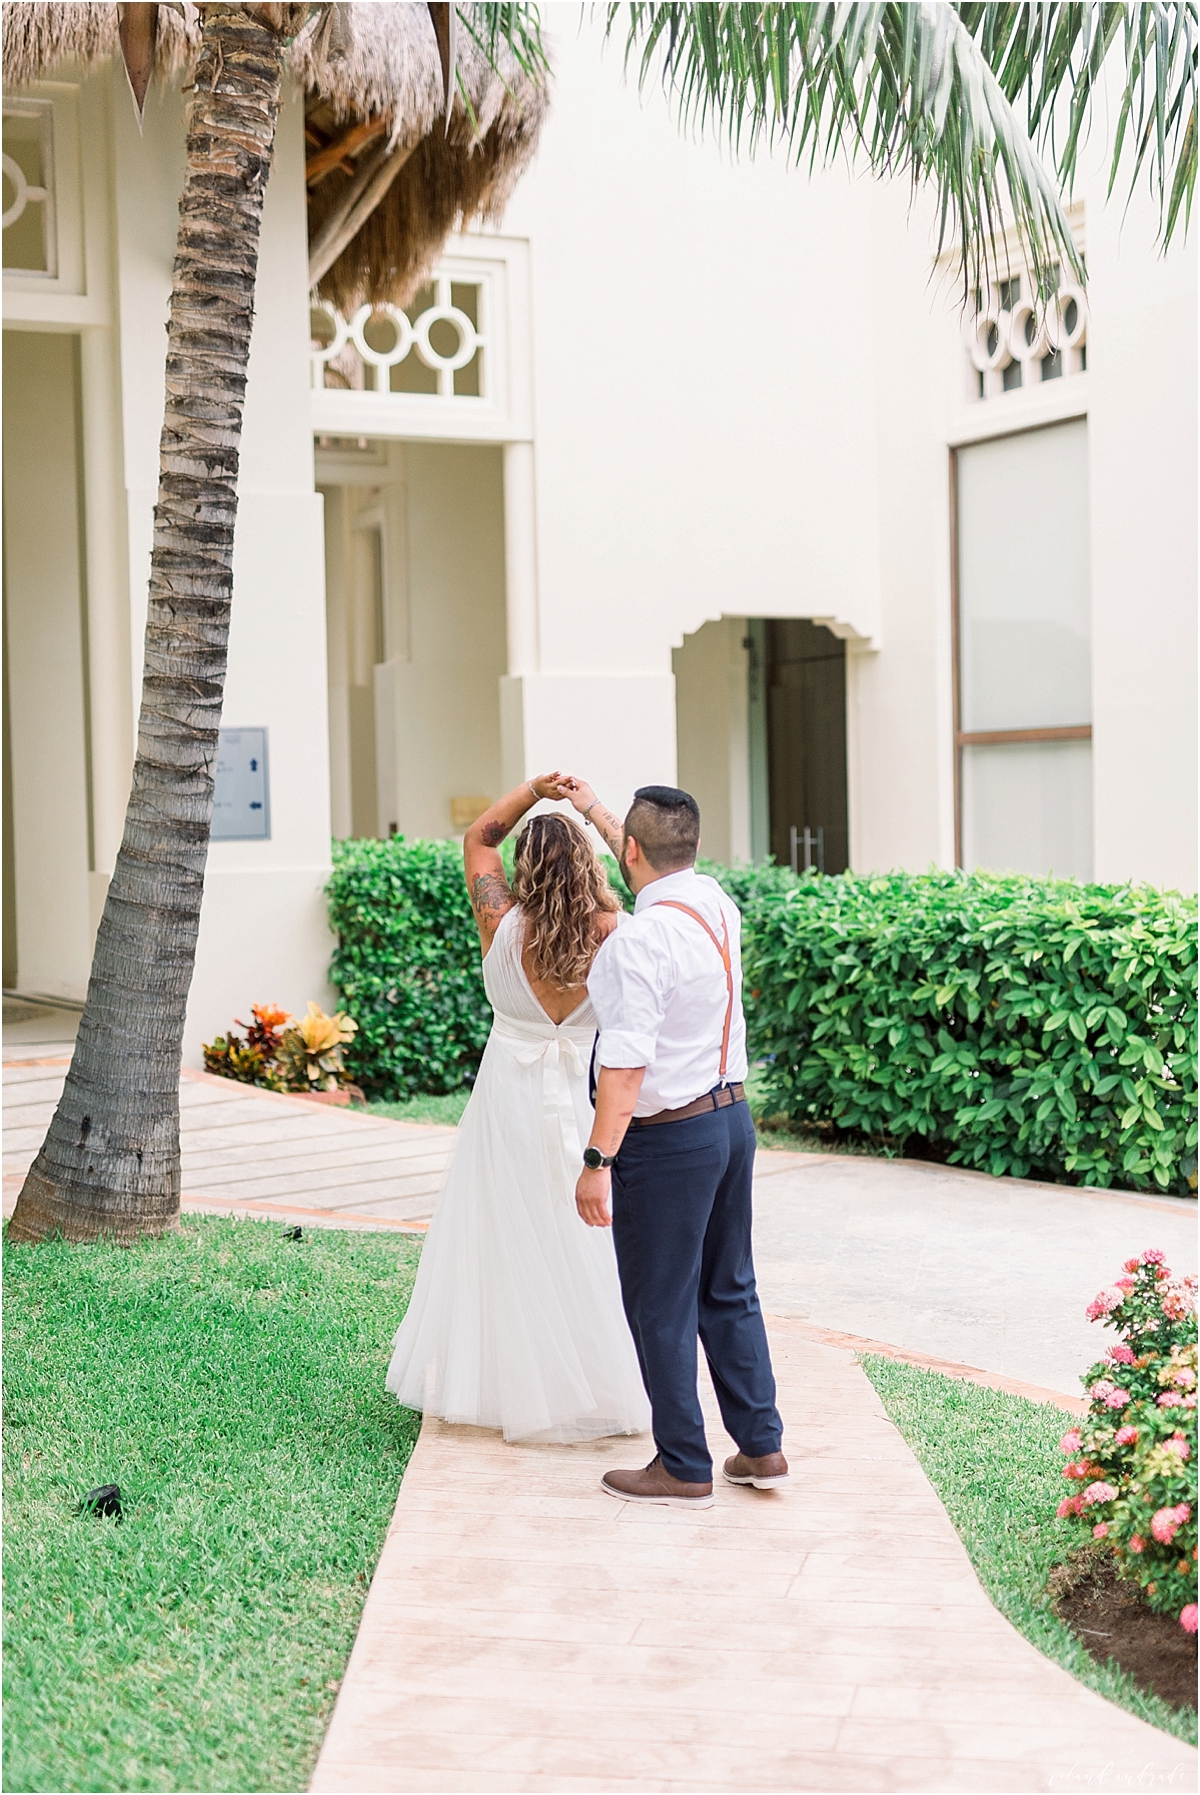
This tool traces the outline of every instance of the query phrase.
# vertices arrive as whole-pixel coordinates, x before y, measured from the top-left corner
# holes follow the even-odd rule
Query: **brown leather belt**
[[[675,1109],[663,1110],[649,1116],[632,1118],[630,1126],[634,1128],[685,1120],[745,1101],[744,1085],[737,1083],[718,1087],[688,1105]]]

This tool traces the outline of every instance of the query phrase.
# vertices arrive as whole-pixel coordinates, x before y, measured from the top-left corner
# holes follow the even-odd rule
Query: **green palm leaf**
[[[735,148],[782,142],[811,165],[865,155],[873,170],[935,185],[939,206],[939,248],[957,235],[968,286],[994,270],[997,234],[1011,222],[1026,246],[1032,276],[1044,295],[1053,290],[1063,261],[1082,279],[1083,271],[1062,209],[1058,181],[1039,154],[1039,144],[1056,148],[1056,126],[1063,118],[1057,176],[1070,182],[1089,119],[1091,99],[1112,51],[1123,50],[1125,84],[1111,178],[1115,181],[1126,134],[1133,128],[1135,181],[1147,159],[1162,203],[1164,243],[1189,205],[1195,179],[1195,0],[1176,5],[791,4],[667,4],[635,0],[626,7],[608,6],[608,34],[626,17],[626,62],[639,51],[642,84],[659,71],[687,123],[724,132]]]

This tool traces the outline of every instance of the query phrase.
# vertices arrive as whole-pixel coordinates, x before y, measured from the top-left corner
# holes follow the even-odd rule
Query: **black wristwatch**
[[[583,1161],[585,1166],[590,1169],[599,1169],[611,1167],[615,1162],[615,1156],[605,1156],[597,1147],[589,1146],[583,1151]]]

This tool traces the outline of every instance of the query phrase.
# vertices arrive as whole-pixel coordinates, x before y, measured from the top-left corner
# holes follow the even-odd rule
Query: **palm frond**
[[[1159,205],[1161,242],[1165,249],[1182,217],[1186,232],[1197,176],[1197,101],[1200,12],[1196,1],[1080,4],[964,5],[958,8],[968,29],[978,37],[1009,99],[1024,106],[1031,134],[1050,146],[1061,181],[1069,188],[1077,172],[1080,151],[1087,138],[1097,89],[1120,79],[1109,174],[1110,194],[1127,165],[1130,193],[1145,173]]]
[[[517,0],[495,0],[497,2],[456,7],[459,25],[495,67],[498,46],[503,45],[510,51],[522,72],[536,85],[542,86],[550,70],[541,37],[538,5],[521,3]]]
[[[723,131],[735,149],[782,142],[811,165],[864,156],[874,171],[907,176],[915,186],[932,182],[939,202],[939,249],[957,235],[966,286],[977,285],[992,271],[1004,227],[1014,224],[1027,250],[1030,272],[1043,295],[1052,292],[1063,262],[1081,279],[1083,274],[1053,174],[1045,167],[1026,128],[959,7],[923,0],[917,4],[680,4],[633,0],[607,8],[608,35],[627,20],[626,61],[640,50],[640,81],[660,73],[687,124]]]

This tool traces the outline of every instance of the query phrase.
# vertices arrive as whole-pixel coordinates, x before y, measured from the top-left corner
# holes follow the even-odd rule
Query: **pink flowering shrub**
[[[1160,1251],[1150,1250],[1126,1262],[1123,1276],[1100,1293],[1087,1308],[1088,1319],[1105,1321],[1123,1337],[1083,1378],[1091,1400],[1088,1415],[1061,1437],[1068,1491],[1056,1509],[1060,1518],[1077,1521],[1112,1550],[1120,1573],[1139,1583],[1152,1610],[1175,1614],[1186,1631],[1197,1631],[1197,1512],[1196,1433],[1197,1365],[1196,1279],[1174,1280]]]

